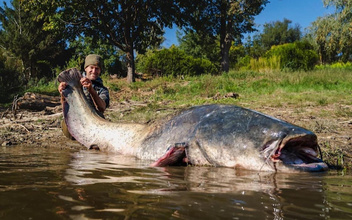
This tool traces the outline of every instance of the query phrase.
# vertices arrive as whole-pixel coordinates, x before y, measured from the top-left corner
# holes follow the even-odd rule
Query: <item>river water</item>
[[[148,161],[140,161],[118,155],[113,155],[95,151],[73,151],[35,147],[15,146],[15,147],[0,147],[0,219],[157,219],[340,219],[352,219],[352,175],[336,171],[331,171],[324,173],[296,173],[292,174],[245,171],[226,168],[204,167],[179,167],[151,168]]]

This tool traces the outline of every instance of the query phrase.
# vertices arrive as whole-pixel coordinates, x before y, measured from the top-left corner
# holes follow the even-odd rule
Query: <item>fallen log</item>
[[[55,96],[57,97],[40,94],[26,92],[23,97],[21,97],[14,101],[15,102],[16,109],[23,109],[35,111],[40,111],[44,110],[48,107],[55,107],[61,104],[60,102],[60,98],[59,96]]]

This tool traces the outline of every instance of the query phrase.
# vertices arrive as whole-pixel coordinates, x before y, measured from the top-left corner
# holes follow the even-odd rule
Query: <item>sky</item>
[[[333,12],[334,8],[324,8],[323,0],[268,0],[271,2],[266,5],[264,9],[259,15],[255,17],[255,21],[257,29],[261,31],[262,25],[266,23],[278,21],[282,21],[286,18],[292,21],[291,25],[299,24],[304,32],[304,29],[310,26],[311,22],[315,21],[319,17],[321,17]],[[178,45],[178,42],[176,36],[177,27],[173,27],[175,28],[165,30],[165,34],[164,36],[166,39],[162,46],[168,48],[173,44]],[[0,6],[4,5],[3,4],[3,0],[0,0]],[[10,0],[5,0],[10,6]]]
[[[292,21],[291,25],[299,24],[302,28],[301,30],[304,34],[304,29],[310,26],[311,22],[315,21],[318,17],[322,17],[334,11],[334,8],[324,8],[323,0],[268,0],[270,1],[259,15],[255,17],[256,28],[261,31],[262,25],[266,23],[278,21],[282,21],[286,18]],[[171,29],[166,29],[164,36],[166,39],[162,46],[169,48],[173,44],[178,45],[176,35],[177,27]]]

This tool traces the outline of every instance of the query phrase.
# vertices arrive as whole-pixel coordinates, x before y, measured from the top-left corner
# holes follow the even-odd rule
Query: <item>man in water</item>
[[[103,85],[103,81],[100,77],[103,71],[103,61],[100,55],[93,54],[89,54],[85,59],[83,76],[80,81],[82,85],[84,93],[87,99],[90,104],[96,111],[100,116],[104,118],[103,114],[105,110],[109,105],[110,100],[109,96],[109,92],[107,88]],[[63,134],[70,139],[74,139],[69,132],[66,125],[64,119],[61,123]],[[65,102],[64,96],[62,95],[62,91],[65,89],[67,84],[65,82],[61,82],[58,87],[58,91],[60,92],[61,96],[61,103]]]

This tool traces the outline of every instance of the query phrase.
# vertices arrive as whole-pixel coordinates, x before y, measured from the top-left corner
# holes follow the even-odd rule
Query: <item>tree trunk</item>
[[[232,42],[227,33],[226,36],[223,42],[221,42],[221,65],[222,71],[227,72],[229,72],[229,53],[231,46]]]
[[[127,59],[127,82],[130,83],[135,82],[135,66],[133,50],[134,49],[127,51],[126,55]]]
[[[227,13],[227,8],[228,6],[226,2],[222,2],[221,7],[220,5],[221,10],[220,27],[220,41],[221,61],[221,70],[224,72],[229,72],[229,51],[231,46],[232,40],[231,36],[230,35],[233,22],[232,20],[228,18]]]
[[[133,24],[132,23],[131,14],[127,12],[124,16],[125,16],[126,22],[124,25],[124,40],[125,46],[123,50],[126,54],[127,70],[127,83],[131,83],[135,81],[135,76],[134,78],[135,73],[134,48],[134,41],[132,31]],[[129,7],[126,5],[122,6],[125,7]],[[128,8],[125,9],[128,11]],[[124,2],[127,3],[128,1]]]

